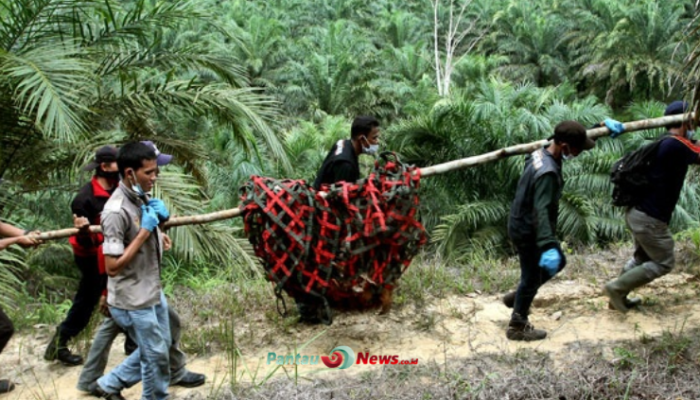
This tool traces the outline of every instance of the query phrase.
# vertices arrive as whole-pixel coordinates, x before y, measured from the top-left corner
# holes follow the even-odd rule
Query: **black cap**
[[[676,100],[678,101],[674,101],[668,105],[666,109],[665,108],[664,116],[675,115],[686,113],[688,110],[688,103],[684,101]]]
[[[589,150],[595,146],[595,141],[587,136],[585,127],[576,121],[563,121],[556,126],[554,134],[547,139],[552,140],[553,139],[560,142],[566,143],[580,150]]]
[[[117,148],[113,146],[104,146],[96,151],[94,160],[87,164],[83,169],[85,171],[89,171],[94,170],[102,163],[109,163],[117,161]]]

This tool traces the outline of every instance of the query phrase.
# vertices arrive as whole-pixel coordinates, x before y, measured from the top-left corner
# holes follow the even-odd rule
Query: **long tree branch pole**
[[[508,147],[480,155],[465,158],[420,169],[421,176],[426,177],[472,167],[516,155],[529,153],[549,143],[546,139],[534,142]],[[184,225],[202,224],[241,216],[241,211],[238,207],[213,213],[192,216],[174,217],[164,224],[166,228]],[[629,122],[624,124],[625,132],[637,131],[665,127],[669,125],[680,123],[691,118],[693,115],[686,114]],[[78,230],[73,228],[44,232],[38,235],[28,235],[41,240],[49,240],[65,238],[78,234]],[[592,129],[587,131],[587,135],[592,138],[597,138],[610,135],[610,131],[605,127]],[[96,233],[101,231],[101,226],[91,226],[90,231]]]

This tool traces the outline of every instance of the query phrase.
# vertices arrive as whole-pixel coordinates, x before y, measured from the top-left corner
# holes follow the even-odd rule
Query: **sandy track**
[[[253,339],[239,345],[244,361],[239,362],[236,382],[259,382],[277,366],[267,364],[268,353],[292,354],[295,346],[299,346],[318,334],[325,332],[299,353],[311,356],[326,355],[338,345],[350,346],[356,353],[363,351],[376,355],[398,355],[400,359],[418,359],[419,364],[434,363],[442,364],[446,358],[495,353],[512,353],[523,347],[551,353],[555,360],[569,361],[593,345],[613,357],[612,345],[608,342],[660,335],[665,331],[678,332],[682,329],[700,326],[700,305],[693,302],[696,284],[689,274],[676,274],[662,278],[640,292],[643,297],[658,299],[658,304],[649,305],[625,315],[607,309],[606,299],[600,296],[598,288],[579,282],[558,280],[547,285],[541,290],[530,318],[534,325],[549,332],[547,340],[533,343],[508,342],[504,333],[510,313],[497,296],[471,295],[434,299],[421,309],[408,306],[382,317],[371,313],[338,315],[331,327],[296,326],[287,334],[263,334],[272,329],[261,320],[255,328],[259,340]],[[15,392],[0,397],[4,400],[71,400],[92,398],[74,389],[81,367],[64,367],[56,363],[47,363],[41,358],[50,333],[49,326],[17,334],[0,357],[0,374],[19,383]],[[230,357],[222,353],[209,356],[191,358],[188,365],[191,370],[208,374],[208,384],[196,389],[173,388],[172,399],[204,399],[213,395],[231,382],[232,371]],[[299,365],[297,371],[299,379],[318,377],[333,379],[365,372],[380,366],[355,365],[345,370],[330,370],[322,364],[314,366]],[[124,359],[121,336],[113,346],[108,369]],[[285,373],[294,378],[294,367],[287,366],[275,370],[273,379],[286,379]],[[124,392],[126,399],[139,399],[140,384]]]

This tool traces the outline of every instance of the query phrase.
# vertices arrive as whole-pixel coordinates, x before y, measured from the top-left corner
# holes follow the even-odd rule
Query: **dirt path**
[[[318,334],[323,334],[298,353],[311,356],[326,355],[336,346],[349,346],[356,353],[366,351],[374,355],[398,355],[400,359],[418,359],[419,364],[434,363],[443,364],[445,357],[474,355],[478,353],[511,353],[525,347],[551,353],[555,360],[569,361],[590,344],[602,347],[610,358],[614,358],[613,348],[607,342],[659,335],[664,331],[678,332],[685,327],[700,326],[700,304],[695,304],[696,285],[691,275],[679,274],[662,278],[640,292],[647,300],[641,309],[625,315],[607,309],[607,303],[596,287],[577,281],[555,281],[541,290],[530,318],[534,325],[548,331],[548,339],[533,343],[508,342],[504,333],[510,313],[497,296],[471,295],[432,300],[425,308],[419,310],[409,306],[385,316],[377,316],[371,313],[338,315],[332,327],[294,326],[289,334],[276,334],[263,325],[255,327],[259,341],[254,340],[240,346],[244,361],[238,364],[236,381],[262,382],[265,375],[274,370],[273,377],[284,378],[284,372],[294,378],[294,367],[276,368],[276,364],[267,365],[268,352],[280,355],[292,354],[295,346],[300,346]],[[34,400],[41,399],[70,400],[91,398],[75,389],[80,369],[44,362],[42,356],[50,329],[46,327],[15,336],[0,357],[0,373],[19,384],[14,392],[0,397],[4,400]],[[203,399],[213,395],[231,382],[232,365],[227,354],[191,359],[188,366],[191,370],[208,374],[208,382],[204,387],[193,389],[173,388],[172,398],[186,400]],[[300,365],[297,371],[299,379],[318,377],[333,379],[381,367],[377,365],[355,365],[345,370],[330,370],[322,364],[314,366]],[[119,338],[111,353],[109,369],[123,359],[122,346]],[[128,399],[139,399],[140,385],[123,392]]]

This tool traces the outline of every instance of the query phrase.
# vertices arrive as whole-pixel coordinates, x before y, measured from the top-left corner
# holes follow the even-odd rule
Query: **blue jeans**
[[[82,391],[89,392],[91,384],[98,380],[104,373],[109,357],[110,351],[113,341],[123,331],[112,318],[104,318],[94,337],[86,360],[78,381],[77,388]],[[186,355],[180,350],[179,345],[181,334],[181,324],[179,316],[172,307],[168,307],[168,316],[172,340],[169,349],[170,374],[171,378],[170,381],[171,385],[175,384],[181,380],[187,373],[186,364]]]
[[[161,302],[152,307],[138,310],[127,310],[110,307],[110,312],[114,321],[136,341],[138,348],[125,360],[108,374],[97,380],[97,384],[107,393],[117,393],[124,389],[132,386],[142,380],[143,384],[142,400],[165,400],[169,399],[168,390],[170,378],[168,350],[171,342],[169,325],[167,301],[161,291]]]

